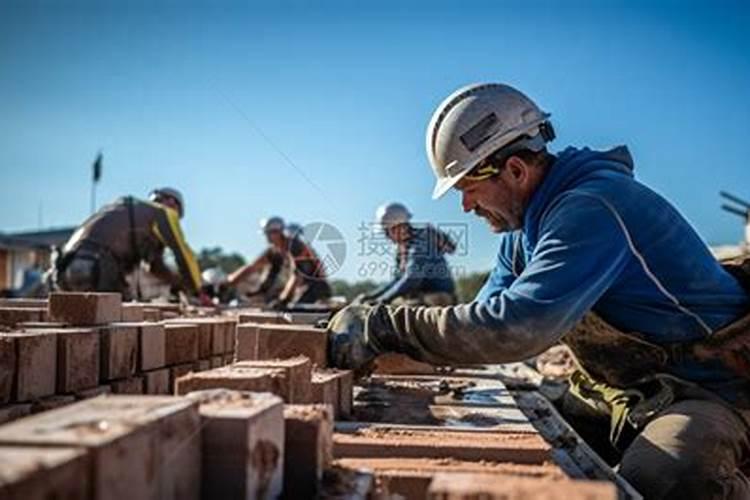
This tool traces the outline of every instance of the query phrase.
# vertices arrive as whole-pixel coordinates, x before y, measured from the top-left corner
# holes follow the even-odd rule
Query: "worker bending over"
[[[180,220],[184,214],[184,201],[180,192],[172,188],[162,188],[153,190],[147,202],[130,196],[122,197],[103,207],[83,223],[74,233],[64,246],[55,263],[53,278],[56,288],[69,291],[120,292],[126,300],[132,298],[126,276],[134,271],[143,262],[147,263],[149,272],[174,289],[198,294],[201,284],[199,268],[193,253],[187,244],[180,226]],[[175,273],[164,263],[164,250],[169,247],[174,255],[179,272]]]
[[[523,360],[542,352],[560,340],[569,346],[581,368],[572,376],[566,409],[606,416],[610,421],[610,440],[622,453],[618,471],[647,499],[750,498],[750,484],[738,467],[748,458],[750,320],[746,273],[723,268],[691,226],[667,200],[633,178],[634,163],[626,146],[604,151],[570,148],[553,155],[545,145],[555,137],[547,115],[520,91],[503,84],[479,84],[462,88],[447,98],[437,109],[427,130],[427,153],[436,178],[435,199],[454,187],[461,194],[463,210],[484,218],[493,232],[502,233],[496,265],[474,303],[448,307],[400,307],[356,305],[344,309],[329,322],[330,353],[336,366],[359,369],[383,352],[396,351],[436,365],[501,363]]]

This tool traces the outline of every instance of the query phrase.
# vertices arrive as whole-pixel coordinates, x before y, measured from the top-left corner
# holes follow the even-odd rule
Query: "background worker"
[[[397,351],[434,364],[480,364],[519,361],[541,353],[560,340],[571,347],[580,369],[571,376],[566,414],[600,415],[609,420],[610,440],[622,454],[618,471],[646,498],[750,498],[750,484],[739,467],[748,457],[749,381],[750,303],[744,286],[716,261],[703,241],[669,202],[633,178],[633,160],[624,146],[606,152],[569,148],[553,156],[545,147],[554,136],[546,114],[524,94],[505,84],[477,84],[458,90],[439,105],[427,130],[427,153],[437,179],[434,198],[455,187],[461,194],[463,210],[485,218],[493,232],[502,233],[497,263],[478,299],[470,304],[447,307],[348,306],[330,321],[331,358],[340,367],[359,368],[384,351]]]
[[[130,196],[123,197],[103,207],[83,223],[68,240],[54,264],[53,279],[56,287],[62,290],[77,291],[120,292],[126,300],[132,298],[126,276],[134,271],[144,261],[150,273],[176,290],[181,290],[194,294],[199,294],[201,282],[199,268],[193,253],[186,242],[179,221],[184,215],[184,201],[180,192],[172,188],[160,188],[152,191],[147,202]],[[175,273],[164,263],[164,252],[167,247],[172,250],[179,271]]]
[[[246,277],[269,267],[268,274],[256,293],[265,293],[270,289],[286,262],[290,267],[289,277],[283,287],[275,297],[270,298],[269,306],[282,309],[290,303],[312,303],[330,298],[331,292],[322,263],[312,249],[301,237],[301,229],[285,232],[285,225],[283,219],[275,216],[261,221],[261,228],[270,246],[255,261],[244,266],[231,274],[228,281],[231,286],[235,286]]]
[[[399,203],[385,203],[376,210],[376,221],[383,229],[388,239],[395,243],[397,247],[393,279],[377,289],[358,298],[362,303],[385,303],[417,305],[449,305],[455,303],[455,284],[444,255],[455,251],[455,244],[447,234],[431,226],[418,227],[410,223],[412,215],[404,205]]]

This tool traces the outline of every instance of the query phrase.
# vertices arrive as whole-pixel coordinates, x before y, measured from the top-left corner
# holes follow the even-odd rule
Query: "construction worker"
[[[102,208],[84,222],[74,233],[64,246],[54,266],[54,280],[58,289],[73,291],[121,292],[126,300],[133,297],[125,277],[144,261],[149,265],[149,272],[175,289],[198,294],[201,286],[200,271],[195,258],[184,238],[179,221],[184,216],[184,201],[180,192],[172,188],[160,188],[152,191],[147,202],[129,196],[120,198]],[[166,247],[172,250],[179,270],[178,274],[169,269],[162,258]]]
[[[622,452],[618,471],[646,498],[750,498],[750,484],[738,467],[747,458],[748,436],[750,324],[747,273],[736,267],[730,273],[718,263],[692,227],[667,200],[633,178],[633,160],[625,146],[602,152],[571,147],[553,155],[545,145],[555,137],[547,114],[517,89],[501,84],[477,84],[460,89],[439,105],[428,127],[426,144],[430,163],[437,178],[434,199],[454,188],[461,194],[463,210],[484,218],[501,239],[497,264],[474,302],[450,307],[403,307],[352,305],[339,312],[329,323],[331,360],[339,367],[361,369],[383,352],[395,351],[438,365],[500,363],[524,360],[544,351],[560,340],[569,346],[578,363],[563,409],[609,418],[611,442]]]
[[[418,227],[410,223],[412,215],[402,203],[385,203],[376,210],[376,221],[383,229],[387,238],[396,244],[397,248],[393,279],[377,289],[358,298],[361,303],[391,303],[395,305],[407,304],[412,305],[450,305],[455,303],[455,284],[443,254],[455,252],[455,244],[448,235],[431,226]]]
[[[275,216],[261,221],[261,228],[270,246],[255,261],[244,266],[231,274],[228,281],[231,286],[235,286],[247,276],[269,267],[265,280],[256,293],[265,293],[271,288],[282,269],[285,261],[289,263],[291,271],[285,284],[278,294],[270,300],[269,306],[276,309],[285,309],[289,303],[312,303],[330,298],[331,294],[330,287],[326,280],[325,271],[321,262],[313,250],[301,237],[301,227],[296,225],[286,228],[283,219]]]

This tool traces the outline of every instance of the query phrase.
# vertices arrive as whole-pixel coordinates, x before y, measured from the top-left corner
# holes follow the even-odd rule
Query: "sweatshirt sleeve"
[[[393,329],[399,340],[398,349],[420,359],[438,364],[467,363],[499,363],[523,360],[550,347],[589,311],[623,271],[631,255],[627,238],[618,216],[604,200],[585,194],[568,194],[554,205],[540,222],[539,239],[525,269],[509,286],[487,300],[451,307],[409,307],[387,308],[387,327]]]
[[[522,262],[524,257],[518,255],[516,260],[515,250],[517,243],[520,243],[521,237],[521,231],[513,231],[515,232],[502,234],[500,237],[500,244],[495,266],[482,287],[478,292],[474,300],[478,302],[486,302],[492,297],[498,295],[510,286],[516,278],[513,267],[513,261]],[[520,274],[522,268],[516,271]]]

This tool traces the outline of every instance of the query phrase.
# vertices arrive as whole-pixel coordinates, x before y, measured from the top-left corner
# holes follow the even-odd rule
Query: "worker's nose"
[[[462,200],[462,207],[464,212],[466,213],[471,212],[474,208],[474,202],[471,196],[465,192],[461,192]]]

